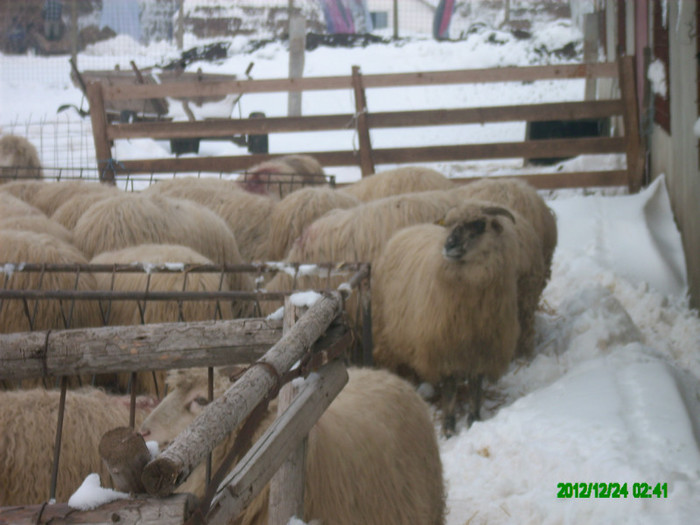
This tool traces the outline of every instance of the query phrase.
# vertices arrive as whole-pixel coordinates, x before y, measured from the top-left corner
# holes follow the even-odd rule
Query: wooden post
[[[621,96],[624,107],[624,127],[629,191],[634,194],[641,189],[644,173],[644,153],[641,146],[637,98],[635,84],[634,56],[625,56],[618,61]]]
[[[598,56],[600,39],[599,30],[599,20],[598,13],[587,13],[584,18],[584,63],[587,64],[598,62]],[[585,88],[584,101],[596,100],[596,91],[597,79],[589,77],[587,77],[585,83]]]
[[[100,455],[109,472],[116,490],[129,493],[144,493],[145,490],[141,481],[141,474],[146,464],[152,459],[142,435],[130,427],[118,427],[105,433],[101,439],[98,449]]]
[[[367,104],[359,66],[352,66],[352,80],[355,98],[356,118],[356,125],[359,141],[360,166],[363,177],[373,174],[375,170],[372,155],[372,150],[367,119]]]
[[[342,310],[342,292],[332,292],[316,303],[309,310],[280,341],[271,348],[259,362],[251,366],[240,379],[229,388],[223,395],[207,406],[158,458],[147,465],[141,479],[149,494],[163,496],[170,494],[211,451],[239,425],[279,382],[279,378],[290,369],[325,331]]]
[[[213,501],[206,522],[210,525],[229,523],[230,518],[239,514],[267,484],[275,472],[305,437],[326,409],[348,381],[347,371],[342,360],[336,360],[320,369],[317,373],[311,374],[305,381],[299,393],[285,413],[272,424],[221,485],[223,488]]]
[[[301,78],[303,74],[305,46],[305,32],[306,30],[305,17],[295,14],[290,10],[289,17],[289,78],[294,79]],[[302,113],[302,91],[288,91],[288,117],[300,117]]]
[[[78,15],[77,0],[71,0],[71,13],[70,11],[71,18],[71,57],[73,61],[77,64],[78,43]]]
[[[305,463],[307,444],[308,439],[304,438],[299,446],[294,450],[281,466],[270,482],[269,515],[269,525],[286,525],[293,516],[302,518],[304,504]],[[278,401],[278,418],[284,413],[297,395],[298,390],[293,383],[286,383],[279,392]],[[296,323],[298,308],[293,305],[289,297],[286,297],[284,307],[283,333],[287,333]]]
[[[393,0],[393,37],[396,41],[399,37],[399,27],[398,20],[399,16],[398,5],[398,0]]]
[[[87,95],[89,100],[91,121],[99,174],[100,182],[106,182],[115,185],[115,178],[114,169],[112,165],[111,146],[107,134],[107,121],[103,95],[103,88],[101,82],[90,82],[87,86]]]
[[[177,22],[176,35],[177,46],[178,50],[182,50],[184,46],[183,38],[184,34],[184,0],[179,0],[178,18]]]

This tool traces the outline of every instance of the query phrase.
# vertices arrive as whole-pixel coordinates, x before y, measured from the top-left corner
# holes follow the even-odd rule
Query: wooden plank
[[[293,516],[303,516],[305,472],[305,464],[308,439],[304,438],[285,460],[270,481],[269,512],[268,525],[286,525]],[[281,388],[278,396],[277,417],[281,417],[290,406],[299,392],[299,388],[291,381]],[[292,303],[291,298],[287,297],[284,304],[283,332],[287,333],[294,325],[301,310]]]
[[[147,465],[142,475],[142,480],[149,494],[163,496],[170,494],[211,451],[237,427],[278,383],[280,377],[290,369],[325,331],[342,310],[343,299],[340,292],[331,292],[316,303],[309,310],[282,339],[275,344],[258,363],[252,366],[221,396],[208,405],[176,439],[154,460]]]
[[[339,360],[324,366],[319,372],[308,377],[299,393],[286,412],[276,419],[221,485],[224,489],[219,492],[213,501],[205,522],[212,525],[229,523],[230,518],[239,514],[265,486],[282,463],[299,444],[347,382],[348,378],[344,363]]]
[[[27,525],[57,525],[80,524],[111,525],[117,524],[132,525],[143,525],[184,524],[196,508],[196,498],[191,494],[175,494],[166,498],[148,498],[136,496],[128,500],[118,500],[100,506],[93,510],[81,511],[69,507],[67,503],[5,507],[0,507],[0,524]]]
[[[605,171],[573,172],[566,172],[535,174],[516,174],[506,176],[509,178],[516,178],[524,180],[536,188],[541,189],[581,188],[590,187],[604,187],[627,186],[627,170],[607,170]],[[458,178],[450,179],[456,184],[464,184],[483,179],[483,177],[474,177],[472,178]]]
[[[111,184],[115,184],[114,173],[110,168],[112,159],[111,150],[111,144],[107,135],[107,122],[103,94],[103,87],[101,83],[97,82],[90,82],[87,86],[87,95],[90,107],[90,114],[98,168],[100,178],[100,182],[106,182]]]
[[[619,72],[615,63],[600,63],[602,64],[513,67],[422,72],[410,73],[364,75],[363,80],[365,88],[437,85],[453,84],[506,82],[528,82],[542,80],[609,77],[616,78]],[[352,89],[352,76],[346,77],[308,77],[296,79],[267,79],[224,82],[214,82],[201,86],[184,83],[153,85],[131,85],[105,86],[105,101],[167,97],[220,96],[235,93],[255,93],[318,90],[333,90]]]
[[[599,118],[623,114],[624,108],[620,99],[590,102],[573,102],[512,106],[507,106],[370,113],[365,114],[368,128],[383,128],[469,124],[493,122],[567,120]],[[129,124],[112,124],[107,127],[108,139],[141,138],[148,137],[153,139],[225,137],[236,135],[280,132],[337,130],[352,129],[355,117],[349,114],[336,114],[304,117],[270,117],[263,119],[216,119],[194,122],[137,122]]]
[[[143,369],[164,369],[200,366],[219,366],[256,360],[281,338],[281,322],[262,319],[245,319],[241,320],[209,321],[186,323],[171,323],[18,333],[0,335],[0,379],[21,379],[35,377],[129,371]]]
[[[405,148],[373,149],[373,164],[414,163],[423,162],[512,158],[533,158],[549,156],[554,152],[559,156],[575,156],[581,154],[606,153],[622,153],[626,151],[625,139],[618,137],[602,138],[555,139],[510,143],[471,144],[460,145]],[[218,157],[166,159],[146,159],[119,162],[123,165],[122,172],[132,174],[139,173],[218,172],[230,173],[244,170],[257,163],[274,158],[275,155],[253,155]],[[357,166],[360,156],[354,151],[311,151],[299,153],[315,157],[323,166]]]
[[[371,143],[367,121],[367,115],[368,111],[361,73],[358,66],[352,66],[353,89],[354,93],[355,107],[356,130],[359,140],[360,169],[363,177],[373,174],[375,170],[374,166]]]
[[[634,193],[639,191],[642,185],[644,174],[644,160],[640,134],[637,98],[635,83],[634,57],[625,56],[619,60],[620,71],[619,75],[622,100],[625,108],[624,119],[624,130],[626,142],[626,149],[629,192]]]

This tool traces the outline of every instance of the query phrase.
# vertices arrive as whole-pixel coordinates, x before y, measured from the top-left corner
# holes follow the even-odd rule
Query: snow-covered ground
[[[687,308],[686,274],[679,234],[674,223],[663,178],[634,196],[621,189],[607,193],[574,191],[542,192],[557,215],[559,236],[552,274],[538,317],[538,344],[534,357],[514,362],[509,372],[495,384],[489,385],[483,420],[466,429],[461,421],[457,436],[440,442],[448,495],[448,525],[487,523],[696,523],[700,514],[700,326],[698,313]],[[499,44],[489,43],[490,31],[473,32],[466,41],[437,43],[426,39],[348,49],[319,48],[306,54],[305,76],[348,75],[352,65],[359,65],[364,73],[399,72],[529,65],[559,61],[554,55],[543,55],[535,49],[557,49],[571,41],[580,43],[581,34],[564,20],[540,25],[534,38],[520,41],[504,32],[497,32]],[[70,83],[67,57],[0,56],[0,124],[4,132],[28,133],[40,145],[44,163],[49,166],[95,165],[89,125],[70,111],[55,115],[59,104],[81,104],[82,93]],[[477,106],[580,99],[583,95],[582,81],[517,85],[459,86],[368,91],[369,110]],[[445,143],[446,135],[456,143],[521,140],[526,124],[512,123],[495,126],[459,126],[372,133],[375,147]],[[288,70],[284,43],[269,44],[249,54],[245,39],[235,38],[228,59],[215,63],[192,64],[192,69],[241,75],[251,60],[254,78],[282,77]],[[132,58],[140,67],[163,63],[178,55],[170,45],[161,43],[143,47],[122,37],[87,50],[77,58],[81,69],[105,68],[105,57],[127,69]],[[356,140],[351,132],[279,135],[270,137],[272,153],[345,148]],[[303,96],[303,114],[354,112],[352,95],[347,92],[314,92]],[[561,484],[617,483],[627,488],[626,498],[557,498]],[[447,174],[501,174],[519,170],[519,162],[493,162],[437,165]],[[117,159],[171,155],[165,142],[143,140],[117,143]],[[242,100],[242,115],[262,109],[272,117],[286,112],[286,96],[246,95]],[[551,170],[575,170],[625,162],[617,157],[588,157],[565,162]],[[236,145],[216,142],[202,144],[202,154],[242,154]],[[661,497],[639,498],[642,483],[660,487]],[[57,122],[61,132],[39,134],[37,122]],[[353,180],[357,170],[338,170],[339,180]],[[601,496],[603,486],[589,487]],[[582,495],[584,488],[577,485],[575,494]],[[190,38],[186,46],[200,44]],[[40,71],[36,81],[26,81]]]

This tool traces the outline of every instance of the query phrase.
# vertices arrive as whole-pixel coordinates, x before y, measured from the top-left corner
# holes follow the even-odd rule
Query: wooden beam
[[[184,524],[196,508],[196,498],[191,494],[183,493],[170,496],[166,498],[147,498],[138,496],[127,500],[114,501],[100,506],[93,510],[81,511],[69,507],[67,503],[5,507],[0,507],[0,524],[27,525],[96,524],[100,525],[131,524],[145,525]]]
[[[87,86],[87,96],[89,101],[91,122],[100,181],[115,184],[114,172],[111,168],[112,163],[111,144],[107,134],[107,121],[104,102],[103,85],[99,82],[90,82]]]
[[[304,500],[305,466],[308,439],[304,438],[297,448],[293,449],[289,456],[284,461],[272,478],[270,482],[269,511],[268,525],[286,525],[293,516],[303,516]],[[299,388],[291,381],[281,388],[278,396],[277,413],[279,418],[288,409],[299,392]],[[292,328],[301,312],[301,308],[294,305],[289,297],[286,297],[284,306],[283,332],[287,333]]]
[[[321,299],[295,324],[294,328],[272,347],[258,363],[252,366],[220,397],[206,406],[187,428],[153,461],[148,464],[144,470],[142,480],[149,494],[163,496],[170,494],[210,452],[248,416],[251,412],[279,383],[279,378],[290,369],[325,331],[342,310],[343,301],[341,292],[332,292]]]
[[[594,187],[604,187],[627,186],[627,170],[606,170],[604,171],[578,172],[567,172],[536,174],[523,174],[507,175],[508,178],[516,178],[524,180],[536,188],[543,189],[579,188]],[[450,179],[456,184],[465,184],[482,179],[484,177],[474,177],[472,178],[458,178]]]
[[[513,106],[506,106],[389,112],[366,113],[367,128],[383,128],[452,125],[497,122],[525,121],[568,120],[599,118],[623,114],[624,107],[620,99],[590,102],[571,102]],[[280,132],[339,130],[353,129],[355,118],[351,113],[300,117],[268,117],[264,119],[215,119],[191,122],[143,122],[112,124],[107,126],[107,136],[110,140],[132,138],[170,139],[175,138],[219,138],[245,134],[258,134]]]
[[[337,360],[325,366],[315,374],[307,378],[299,393],[288,408],[266,431],[221,485],[222,488],[213,501],[206,522],[211,525],[229,523],[230,518],[239,514],[266,485],[283,462],[305,437],[323,413],[347,382],[348,377],[343,360]]]
[[[354,90],[356,131],[359,139],[359,144],[360,166],[363,178],[375,172],[371,143],[367,121],[367,115],[368,111],[362,78],[360,71],[359,66],[352,66],[353,92]]]
[[[626,148],[628,179],[628,188],[631,193],[638,192],[641,188],[644,176],[644,154],[641,144],[637,98],[635,83],[635,77],[634,56],[624,56],[619,61],[619,77],[622,100],[625,108],[624,117],[624,130],[626,142]]]
[[[208,321],[185,323],[171,323],[18,333],[0,335],[0,379],[21,379],[35,377],[132,371],[142,369],[164,369],[200,366],[219,366],[256,360],[281,338],[281,322],[262,319],[246,319],[242,320]]]
[[[363,80],[365,88],[417,86],[474,83],[513,82],[529,82],[541,80],[611,77],[616,79],[618,72],[615,62],[614,63],[513,67],[422,72],[412,73],[384,74],[364,75]],[[187,83],[105,86],[105,99],[110,101],[119,100],[171,97],[175,98],[221,96],[236,93],[255,93],[314,90],[335,90],[352,89],[352,76],[345,77],[307,77],[296,79],[269,79],[213,82],[202,85]]]

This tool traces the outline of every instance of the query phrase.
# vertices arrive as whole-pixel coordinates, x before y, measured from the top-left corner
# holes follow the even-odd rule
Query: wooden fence
[[[626,154],[627,169],[526,175],[527,180],[537,187],[547,188],[627,185],[633,192],[641,187],[643,164],[637,109],[633,57],[622,57],[618,63],[600,63],[569,65],[363,75],[355,65],[350,76],[213,82],[205,85],[181,84],[114,86],[91,83],[87,86],[98,165],[104,180],[113,180],[115,174],[190,171],[240,171],[275,156],[264,154],[212,157],[128,160],[115,163],[110,150],[114,140],[131,138],[176,139],[259,134],[355,129],[359,139],[359,150],[298,152],[315,156],[323,166],[360,166],[363,176],[373,173],[375,165],[515,158],[534,158],[588,154]],[[356,113],[289,117],[251,118],[180,122],[139,122],[109,124],[104,108],[108,101],[173,97],[218,96],[229,94],[262,93],[350,89],[354,94]],[[502,106],[397,111],[370,113],[367,107],[365,91],[369,89],[408,86],[431,86],[482,83],[515,83],[586,78],[611,78],[619,80],[620,92],[619,99]],[[371,144],[370,130],[374,129],[524,121],[537,122],[556,120],[601,119],[621,116],[624,123],[623,137],[558,138],[512,142],[375,149]],[[471,179],[455,179],[459,184]]]
[[[343,310],[345,301],[369,276],[369,267],[365,264],[353,277],[336,291],[329,292],[297,320],[289,297],[285,303],[284,331],[280,321],[253,319],[180,323],[176,331],[171,324],[47,331],[0,335],[0,380],[88,373],[130,371],[145,368],[180,368],[222,365],[256,361],[221,397],[207,405],[201,415],[155,459],[133,475],[133,479],[140,479],[147,492],[129,500],[114,502],[93,511],[78,512],[63,503],[0,508],[0,523],[163,523],[185,523],[195,512],[209,523],[225,523],[243,510],[272,478],[270,523],[285,524],[303,503],[303,462],[284,463],[304,442],[309,431],[347,381],[344,359],[353,340],[344,323],[334,323]],[[274,395],[282,386],[279,417],[230,473],[221,482],[222,490],[214,493],[211,501],[198,502],[192,495],[170,495],[225,437],[239,426],[264,399]],[[304,370],[316,369],[318,373],[308,377],[297,393],[284,384],[289,371],[297,361],[305,363]],[[283,474],[275,474],[282,466]],[[63,381],[63,399],[66,386]]]

